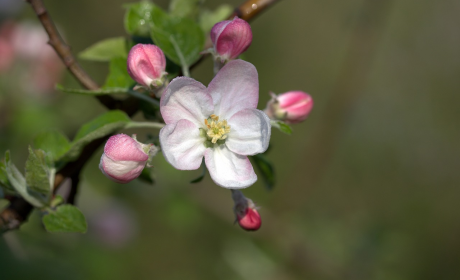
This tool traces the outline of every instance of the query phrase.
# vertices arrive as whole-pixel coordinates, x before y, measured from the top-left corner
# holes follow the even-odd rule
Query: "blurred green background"
[[[257,66],[260,80],[260,110],[269,99],[268,92],[282,93],[291,90],[302,90],[311,94],[315,102],[314,110],[304,123],[295,125],[292,137],[273,130],[272,147],[267,156],[276,165],[277,183],[273,191],[267,191],[261,180],[243,192],[261,207],[262,227],[258,232],[246,232],[234,224],[230,192],[213,184],[209,177],[199,184],[189,184],[201,171],[177,172],[159,156],[155,159],[156,184],[152,186],[136,181],[123,185],[112,183],[101,174],[97,166],[103,150],[98,151],[87,165],[82,176],[78,204],[90,223],[87,235],[47,234],[42,227],[38,213],[34,213],[19,231],[9,232],[0,239],[0,279],[312,279],[459,279],[460,275],[460,169],[460,31],[460,2],[453,0],[348,0],[284,0],[260,15],[251,23],[254,39],[244,58]],[[28,80],[9,72],[0,77],[0,154],[10,148],[15,163],[21,168],[27,156],[27,146],[38,132],[56,127],[72,138],[81,124],[105,111],[95,99],[56,92],[39,95],[28,95],[14,89],[18,84],[27,84]],[[124,0],[93,0],[67,1],[47,0],[49,11],[75,53],[104,38],[126,35],[123,28]],[[107,64],[81,61],[82,66],[100,83],[104,82]],[[208,59],[191,73],[205,85],[212,79],[212,61]],[[30,9],[25,3],[14,20],[38,22]],[[237,7],[242,1],[208,1],[204,4],[212,10],[225,2]],[[66,85],[77,85],[67,73],[60,82]],[[137,130],[141,138],[157,131]],[[166,9],[168,2],[157,0],[157,4]]]

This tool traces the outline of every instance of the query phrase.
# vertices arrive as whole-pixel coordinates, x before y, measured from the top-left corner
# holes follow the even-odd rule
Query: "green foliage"
[[[136,83],[132,80],[127,71],[127,58],[119,57],[110,60],[109,74],[103,87],[104,89],[123,88],[129,88]]]
[[[36,207],[41,208],[46,205],[48,199],[41,194],[30,190],[27,187],[26,179],[11,161],[10,157],[10,153],[8,150],[5,154],[5,168],[7,175],[8,180],[18,194],[31,204]]]
[[[199,10],[200,4],[204,1],[202,0],[172,0],[170,3],[169,8],[170,14],[174,16],[187,18],[194,19],[196,18],[199,12]]]
[[[69,150],[71,146],[69,141],[67,137],[61,133],[57,131],[49,131],[38,134],[34,139],[33,144],[34,148],[43,150],[50,156],[52,160],[60,158]]]
[[[217,10],[211,11],[206,9],[202,11],[199,17],[199,24],[205,33],[208,33],[216,23],[222,21],[226,19],[230,16],[233,11],[233,7],[229,5],[225,4],[220,6],[216,9]]]
[[[87,230],[87,223],[84,216],[79,209],[74,206],[67,204],[56,207],[56,210],[52,210],[47,214],[43,218],[43,222],[47,231],[52,233],[59,232],[72,232],[85,233]]]
[[[199,58],[205,42],[205,37],[203,32],[199,25],[191,19],[172,16],[169,15],[160,9],[156,7],[153,9],[152,22],[153,24],[151,34],[153,40],[163,51],[167,57],[177,64],[188,67],[194,63]]]
[[[286,134],[291,135],[292,133],[292,128],[287,124],[282,121],[276,121],[272,120],[271,123],[272,127],[276,127],[277,128],[282,132]]]
[[[262,154],[258,154],[250,158],[254,161],[253,162],[257,167],[260,172],[265,183],[267,189],[270,190],[274,187],[275,181],[275,173],[274,168],[271,162],[269,162]]]
[[[141,1],[143,2],[130,4],[125,5],[127,11],[125,15],[124,22],[125,30],[130,34],[135,36],[146,37],[150,37],[150,25],[152,21],[152,10],[154,9],[155,5],[149,1]]]
[[[120,57],[126,57],[128,52],[127,49],[127,43],[125,38],[121,37],[112,38],[103,40],[89,47],[80,53],[79,54],[79,58],[87,60],[98,61],[110,61],[115,58]]]
[[[130,122],[130,118],[123,112],[119,110],[114,110],[104,113],[104,114],[89,122],[82,126],[78,132],[74,140],[71,144],[71,147],[67,153],[63,157],[65,160],[70,161],[78,157],[82,150],[87,144],[96,139],[109,135],[122,128],[128,123]]]
[[[92,96],[104,95],[117,94],[127,94],[131,90],[128,88],[115,87],[111,88],[107,87],[108,88],[103,88],[96,90],[72,89],[74,88],[65,88],[61,85],[56,85],[56,89],[63,92],[68,93],[78,94]]]
[[[34,191],[45,195],[49,195],[52,191],[51,180],[51,176],[55,173],[51,171],[47,163],[46,155],[43,150],[33,150],[29,145],[29,156],[26,162],[25,170],[26,178],[26,183],[29,188]]]
[[[0,161],[0,187],[5,187],[3,188],[11,189],[12,188],[8,180],[6,169],[6,167],[3,161]]]

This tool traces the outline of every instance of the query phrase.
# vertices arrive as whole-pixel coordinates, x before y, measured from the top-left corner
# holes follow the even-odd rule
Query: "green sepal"
[[[277,128],[282,132],[286,134],[291,135],[292,133],[292,128],[287,124],[282,121],[276,120],[271,120],[271,126]]]

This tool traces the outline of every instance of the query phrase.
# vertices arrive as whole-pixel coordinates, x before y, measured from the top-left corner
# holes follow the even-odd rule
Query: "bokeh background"
[[[201,171],[179,172],[170,167],[160,155],[155,160],[156,185],[136,181],[122,186],[107,180],[97,168],[101,150],[96,153],[83,171],[78,203],[89,223],[88,234],[47,234],[41,226],[39,214],[35,212],[19,231],[6,233],[0,240],[0,279],[334,279],[460,279],[460,144],[460,2],[453,0],[321,0],[284,0],[260,15],[251,24],[255,40],[243,58],[256,65],[260,76],[260,109],[264,108],[269,91],[280,93],[292,90],[302,90],[311,94],[316,102],[313,110],[306,122],[294,126],[294,133],[289,137],[274,129],[268,158],[276,165],[277,185],[269,192],[260,181],[243,192],[261,207],[262,227],[258,232],[246,232],[234,224],[230,192],[213,184],[208,175],[200,184],[189,184]],[[38,132],[54,127],[73,137],[80,125],[105,111],[95,99],[31,87],[30,65],[18,61],[13,68],[0,74],[0,154],[10,148],[15,163],[22,168],[27,156],[27,146]],[[49,11],[75,53],[104,38],[126,35],[123,28],[124,0],[92,0],[68,1],[47,0]],[[0,0],[1,20],[39,24],[30,8],[21,1]],[[82,66],[101,84],[107,73],[107,64],[81,61]],[[212,61],[208,59],[191,73],[206,85],[212,79]],[[226,3],[236,6],[243,1],[208,1],[204,5],[212,9]],[[71,87],[78,84],[67,74],[63,74],[59,82]],[[138,130],[141,137],[157,131]],[[157,4],[166,9],[168,1],[156,0]]]

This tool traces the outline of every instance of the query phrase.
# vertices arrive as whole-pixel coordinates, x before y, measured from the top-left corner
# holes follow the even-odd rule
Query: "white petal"
[[[160,130],[160,141],[163,154],[167,161],[177,169],[182,170],[194,170],[199,168],[206,148],[203,144],[203,140],[199,134],[199,129],[195,124],[188,120],[181,120],[174,124],[169,124]]]
[[[228,138],[225,143],[230,150],[241,155],[252,155],[265,152],[269,145],[271,130],[270,120],[264,112],[256,109],[245,109],[235,114],[227,121],[231,128]]]
[[[206,119],[213,113],[214,109],[212,98],[206,91],[206,87],[193,79],[185,77],[181,77],[173,79],[166,89],[160,101],[162,116],[166,124],[172,124],[182,119],[186,119],[191,121],[200,127],[204,125],[204,119]]]
[[[256,69],[251,63],[241,60],[235,60],[227,63],[218,73],[209,85],[207,91],[212,97],[214,104],[214,113],[223,119],[228,119],[240,110],[248,108],[253,109],[257,108],[259,93],[258,73]]]
[[[232,152],[225,145],[221,145],[214,148],[208,148],[205,152],[205,162],[211,177],[216,184],[223,187],[231,189],[236,189],[248,187],[257,181],[257,177],[249,160],[246,156],[239,155]]]

